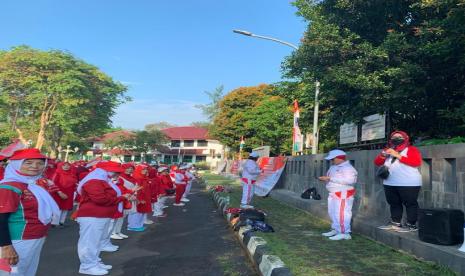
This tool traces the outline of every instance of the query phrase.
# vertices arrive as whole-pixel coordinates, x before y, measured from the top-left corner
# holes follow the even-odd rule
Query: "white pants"
[[[60,216],[53,216],[51,224],[53,225],[64,224],[65,221],[68,213],[68,210],[61,210],[61,212]]]
[[[186,189],[183,195],[183,198],[187,198],[187,197],[189,194],[191,190],[192,186],[192,181],[189,181],[186,187]]]
[[[242,182],[243,191],[242,194],[241,205],[249,205],[252,200],[254,193],[255,188],[254,184],[249,184],[243,181]]]
[[[114,229],[116,224],[116,220],[115,219],[111,219],[106,230],[103,235],[101,240],[100,245],[101,250],[106,247],[110,247],[114,246],[111,242],[110,237],[113,232]]]
[[[19,257],[19,261],[17,265],[11,267],[12,271],[11,274],[1,271],[0,275],[28,276],[35,276],[39,263],[40,255],[43,245],[45,241],[45,238],[39,238],[41,239],[21,240],[12,240],[12,244]]]
[[[138,213],[132,213],[128,215],[128,228],[140,228],[144,226],[144,222],[146,218],[146,214],[136,212]]]
[[[107,234],[108,229],[111,219],[109,218],[80,217],[79,217],[77,221],[80,227],[79,233],[78,248],[78,254],[81,264],[79,269],[85,270],[97,267],[101,259],[99,257],[101,249],[101,241],[104,235]]]
[[[337,231],[338,233],[349,234],[351,231],[352,205],[353,206],[355,190],[348,190],[350,191],[333,192],[329,193],[328,202],[328,213],[330,217],[332,224],[331,226],[333,230]]]
[[[161,201],[161,197],[157,202],[153,204],[153,216],[162,215],[163,213],[163,208],[164,204]]]
[[[124,220],[127,216],[127,212],[128,211],[124,210],[123,215],[124,216],[115,220],[115,223],[112,234],[117,234],[121,233]]]

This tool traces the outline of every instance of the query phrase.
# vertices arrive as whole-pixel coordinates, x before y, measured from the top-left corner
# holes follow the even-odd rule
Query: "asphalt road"
[[[165,276],[199,275],[206,276],[235,275],[258,275],[251,264],[222,217],[218,213],[209,195],[198,188],[194,187],[190,197],[191,201],[184,207],[178,207],[170,206],[167,210],[168,217],[155,219],[155,224],[149,225],[145,232],[139,233],[123,231],[131,237],[122,241],[112,241],[121,247],[117,252],[111,253],[102,252],[101,256],[105,264],[113,265],[110,275],[128,275],[137,276],[150,275]],[[51,229],[43,250],[37,275],[42,276],[55,276],[78,275],[79,262],[77,254],[78,224],[72,221],[68,221],[68,227],[61,229]]]

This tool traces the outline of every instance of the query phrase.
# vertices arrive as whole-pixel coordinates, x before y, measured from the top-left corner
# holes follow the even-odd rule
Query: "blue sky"
[[[128,94],[134,100],[119,107],[113,119],[114,125],[132,129],[141,129],[148,123],[166,121],[179,125],[186,125],[193,121],[200,121],[204,119],[200,111],[194,105],[209,102],[203,91],[210,91],[223,84],[226,92],[238,87],[277,82],[281,79],[280,65],[284,57],[291,53],[292,49],[276,43],[233,34],[231,29],[244,29],[258,34],[272,36],[298,45],[307,24],[295,14],[296,10],[288,0],[150,0],[139,1],[119,0],[88,0],[70,1],[48,0],[2,0],[2,13],[0,17],[0,48],[5,49],[22,44],[42,49],[59,49],[66,50],[100,68],[115,79],[129,86]]]

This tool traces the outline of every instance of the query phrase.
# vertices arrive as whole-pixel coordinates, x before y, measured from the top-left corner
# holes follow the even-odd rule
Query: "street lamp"
[[[318,150],[318,120],[319,104],[319,100],[318,96],[319,96],[320,83],[317,79],[315,82],[315,100],[314,107],[313,130],[313,141],[312,154],[316,154]],[[255,37],[258,38],[272,41],[280,43],[290,47],[296,50],[298,50],[297,46],[293,44],[276,38],[259,35],[254,34],[248,31],[234,29],[233,32],[239,34],[251,37]]]

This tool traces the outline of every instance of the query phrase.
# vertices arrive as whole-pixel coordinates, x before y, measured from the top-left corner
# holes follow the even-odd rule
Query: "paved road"
[[[258,275],[240,247],[231,230],[227,228],[224,219],[218,214],[208,194],[194,187],[190,203],[185,207],[171,207],[167,209],[168,217],[155,219],[155,224],[148,226],[148,230],[142,233],[129,232],[130,238],[123,241],[114,241],[114,244],[120,245],[120,250],[113,253],[101,253],[104,263],[113,265],[110,275],[126,275],[137,276],[150,275],[165,276],[200,275],[204,276],[237,275]],[[78,225],[74,222],[69,222],[69,226],[63,229],[52,229],[43,250],[37,276],[55,276],[78,275],[79,261],[77,255]]]

